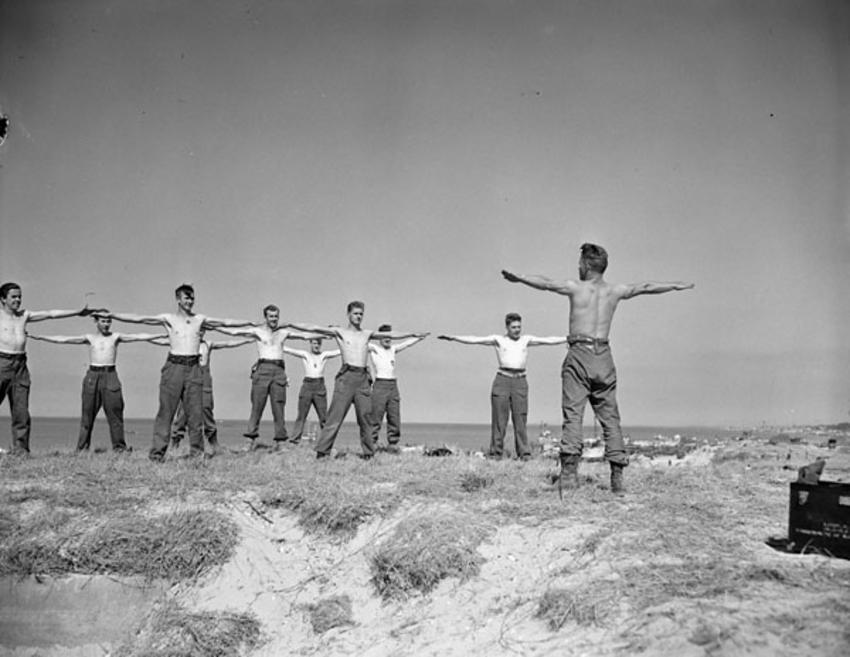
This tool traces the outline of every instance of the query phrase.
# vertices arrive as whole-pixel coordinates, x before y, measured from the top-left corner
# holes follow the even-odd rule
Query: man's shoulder
[[[15,323],[20,322],[24,322],[28,320],[32,313],[28,310],[22,309],[16,313],[12,312],[0,312],[0,321],[6,321]]]

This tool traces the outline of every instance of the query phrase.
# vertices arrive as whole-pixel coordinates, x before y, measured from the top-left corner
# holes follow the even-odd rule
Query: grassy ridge
[[[620,499],[609,492],[605,464],[582,465],[583,486],[560,500],[548,477],[557,467],[552,460],[490,462],[466,456],[432,457],[380,454],[371,463],[349,458],[318,462],[308,448],[273,454],[227,454],[207,462],[170,461],[156,466],[140,456],[76,458],[65,456],[0,460],[0,573],[53,572],[137,573],[135,564],[146,561],[181,565],[165,567],[150,575],[189,579],[226,560],[237,537],[220,511],[221,505],[252,499],[265,508],[284,508],[297,515],[303,528],[320,539],[348,540],[365,521],[392,516],[403,503],[426,512],[402,518],[368,555],[376,594],[389,601],[427,594],[445,577],[474,578],[483,563],[477,546],[498,528],[518,524],[546,529],[548,520],[569,518],[592,530],[558,553],[565,556],[542,577],[532,613],[552,631],[594,625],[635,630],[635,651],[652,638],[650,609],[680,625],[700,619],[692,643],[721,641],[735,632],[727,611],[732,600],[766,630],[784,638],[801,623],[836,622],[849,612],[850,569],[777,555],[763,544],[766,538],[786,530],[789,472],[784,471],[785,448],[773,455],[762,445],[750,444],[739,459],[724,453],[706,467],[628,468],[628,494]],[[350,599],[336,595],[308,606],[316,634],[354,623]],[[799,609],[792,624],[779,612],[759,611],[764,596],[812,598],[812,605]],[[166,558],[168,541],[186,551]],[[213,534],[223,537],[220,546],[205,541]],[[152,527],[157,538],[144,542]]]

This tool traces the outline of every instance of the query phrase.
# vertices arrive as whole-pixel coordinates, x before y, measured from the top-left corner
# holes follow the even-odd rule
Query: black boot
[[[580,457],[578,455],[560,454],[560,464],[561,468],[558,480],[558,485],[559,495],[562,499],[562,492],[564,488],[569,489],[574,489],[579,486],[578,467]]]
[[[610,463],[611,475],[610,479],[611,483],[611,491],[616,494],[621,494],[625,493],[623,478],[624,465],[615,463]]]

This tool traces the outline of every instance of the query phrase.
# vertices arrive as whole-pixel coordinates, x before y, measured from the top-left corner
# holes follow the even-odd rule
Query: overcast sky
[[[849,414],[850,222],[848,199],[850,4],[838,1],[648,0],[572,1],[440,0],[139,2],[134,0],[0,1],[0,108],[11,120],[9,136],[0,149],[0,278],[22,283],[25,307],[35,310],[95,305],[148,314],[174,310],[173,289],[184,280],[197,286],[197,310],[212,316],[259,319],[265,303],[278,303],[284,320],[343,324],[348,300],[366,301],[366,326],[432,332],[432,337],[398,357],[404,420],[441,422],[489,422],[489,390],[496,364],[493,349],[438,342],[438,333],[486,335],[503,332],[506,311],[522,313],[526,334],[565,335],[568,309],[565,298],[502,281],[499,269],[576,278],[578,249],[587,240],[608,248],[610,281],[682,280],[695,282],[695,290],[629,300],[618,309],[611,338],[620,378],[619,397],[625,425],[736,425],[843,421]],[[33,415],[77,416],[86,347],[29,343]],[[128,417],[154,417],[163,348],[132,344],[118,350]],[[217,415],[241,419],[248,415],[249,369],[257,354],[251,346],[212,355]],[[559,421],[561,347],[538,347],[529,358],[530,423]],[[92,330],[92,320],[77,318],[29,325],[32,333],[74,335]],[[292,383],[288,419],[302,374],[298,361],[288,361]],[[148,330],[116,322],[118,331]]]

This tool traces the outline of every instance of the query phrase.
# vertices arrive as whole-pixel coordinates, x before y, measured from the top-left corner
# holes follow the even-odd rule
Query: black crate
[[[818,552],[850,559],[850,484],[838,482],[821,481],[815,485],[792,481],[790,486],[789,529],[788,536],[791,549],[797,552]]]

